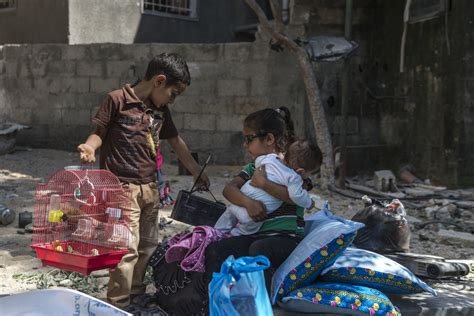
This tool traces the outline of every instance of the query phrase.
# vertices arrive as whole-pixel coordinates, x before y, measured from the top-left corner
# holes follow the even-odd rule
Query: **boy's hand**
[[[253,221],[258,222],[265,220],[267,217],[266,209],[263,203],[259,201],[253,200],[250,201],[246,207],[248,215],[252,218]]]
[[[267,181],[267,176],[265,168],[265,165],[255,169],[250,183],[253,186],[262,189],[264,189],[265,186]]]
[[[80,159],[81,163],[95,163],[96,160],[95,155],[95,149],[91,146],[87,144],[80,144],[77,148],[77,149],[80,153]]]
[[[200,178],[196,185],[197,190],[200,191],[206,191],[208,190],[210,185],[210,181],[208,177],[205,173],[202,173]],[[196,182],[196,177],[199,175],[197,175],[193,177]]]

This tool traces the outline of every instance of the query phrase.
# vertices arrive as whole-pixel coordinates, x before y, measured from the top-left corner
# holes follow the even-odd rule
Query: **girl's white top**
[[[287,166],[280,160],[276,154],[268,154],[257,157],[255,161],[255,168],[259,168],[264,165],[268,180],[287,187],[290,199],[297,205],[306,208],[311,208],[312,201],[307,191],[303,189],[303,178],[293,170]],[[251,185],[249,180],[241,187],[241,192],[252,199],[260,201],[264,203],[268,213],[270,213],[277,209],[282,203],[282,201],[277,199],[261,189]]]

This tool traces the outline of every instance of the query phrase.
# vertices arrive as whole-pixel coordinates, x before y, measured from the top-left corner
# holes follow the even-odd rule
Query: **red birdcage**
[[[58,171],[49,178],[47,182],[37,184],[36,195],[36,204],[33,216],[33,225],[32,246],[36,251],[37,256],[43,264],[69,271],[75,271],[87,275],[96,270],[115,267],[128,251],[128,244],[131,238],[131,232],[129,226],[129,219],[131,191],[122,187],[117,177],[107,170],[77,168]]]

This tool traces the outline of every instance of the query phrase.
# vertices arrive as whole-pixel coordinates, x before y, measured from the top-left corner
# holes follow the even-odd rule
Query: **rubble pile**
[[[474,245],[474,188],[468,189],[458,189],[452,190],[445,187],[432,185],[429,180],[422,181],[406,168],[401,168],[399,175],[400,182],[397,184],[397,179],[390,170],[375,171],[373,178],[365,178],[357,177],[346,181],[346,189],[334,188],[333,191],[347,197],[358,198],[367,195],[372,198],[387,202],[393,199],[399,199],[405,205],[407,212],[407,217],[414,240],[415,247],[411,251],[420,250],[424,253],[428,252],[437,253],[437,245],[442,244],[460,247],[456,252],[452,251],[448,254],[442,254],[455,258],[463,259],[472,258]]]

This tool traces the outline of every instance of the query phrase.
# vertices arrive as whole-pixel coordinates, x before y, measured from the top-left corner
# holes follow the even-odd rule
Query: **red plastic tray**
[[[99,255],[83,255],[75,253],[60,252],[53,249],[52,243],[46,243],[42,244],[34,244],[31,246],[36,252],[37,256],[42,262],[43,266],[52,266],[67,271],[79,272],[87,276],[94,271],[103,269],[116,267],[124,255],[128,253],[128,250],[124,249],[113,249],[105,247],[95,246],[93,247],[99,251]],[[60,244],[65,250],[69,244],[76,249],[80,248],[82,243],[78,242],[62,241]]]

